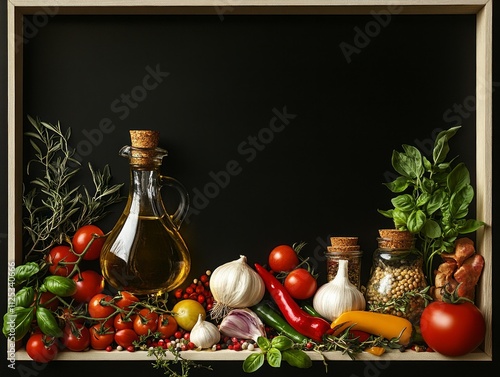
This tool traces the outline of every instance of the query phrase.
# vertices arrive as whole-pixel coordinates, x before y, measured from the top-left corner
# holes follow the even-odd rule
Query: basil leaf
[[[36,313],[36,319],[41,331],[46,335],[57,337],[61,337],[63,335],[63,331],[59,327],[56,319],[51,311],[41,306],[37,306]]]
[[[282,358],[281,351],[276,348],[273,348],[273,347],[268,350],[266,354],[266,358],[268,362],[271,367],[280,367]]]
[[[34,275],[39,272],[40,268],[36,262],[29,262],[22,265],[17,266],[15,269],[15,280],[17,285],[21,284]]]
[[[15,307],[13,313],[9,309],[7,313],[4,315],[3,320],[2,333],[7,337],[15,336],[15,341],[21,340],[28,332],[34,316],[34,307],[27,308],[19,307]]]
[[[456,219],[460,219],[464,217],[468,214],[468,208],[470,203],[471,203],[474,196],[474,191],[471,185],[467,185],[457,192],[452,195],[450,201],[450,205],[449,209],[452,217]]]
[[[15,300],[16,306],[21,307],[27,308],[33,304],[35,293],[33,287],[23,287],[22,289],[17,292],[15,296]]]
[[[404,211],[410,211],[414,209],[415,207],[415,201],[413,197],[411,195],[407,194],[403,194],[396,197],[391,200],[391,202],[397,210],[398,209]]]
[[[433,158],[435,164],[441,163],[446,159],[449,149],[448,140],[452,138],[456,133],[461,126],[457,126],[451,128],[447,130],[442,131],[438,134],[434,143]]]
[[[465,234],[473,232],[486,224],[484,222],[472,219],[468,219],[463,225],[459,227],[458,232],[461,234]]]
[[[271,342],[271,347],[273,347],[281,351],[283,351],[292,347],[294,343],[293,342],[292,340],[285,336],[280,335],[273,338]]]
[[[383,184],[390,189],[390,191],[394,193],[399,193],[404,191],[408,187],[410,182],[411,182],[408,178],[403,176],[400,176],[395,180],[391,182]]]
[[[408,230],[412,233],[419,233],[426,221],[426,217],[423,211],[419,210],[415,211],[414,211],[409,215],[407,223]]]
[[[421,230],[421,233],[426,237],[433,239],[438,238],[440,237],[442,233],[441,228],[437,222],[431,219],[428,219],[425,223]]]
[[[406,154],[412,161],[412,170],[415,177],[421,177],[424,172],[421,153],[416,147],[408,145],[404,145],[402,146]]]
[[[54,275],[52,276],[48,276],[44,279],[43,286],[46,290],[58,296],[65,297],[73,295],[77,289],[76,282],[72,279],[66,277]]]
[[[312,366],[312,361],[308,355],[304,351],[296,349],[288,349],[282,353],[283,360],[292,366],[300,368],[308,368]]]
[[[447,180],[447,186],[451,194],[459,191],[466,186],[470,185],[470,176],[469,172],[464,163],[459,163],[449,174]]]
[[[406,227],[408,222],[408,218],[409,212],[406,212],[398,209],[394,209],[392,212],[394,223],[397,228]]]
[[[251,373],[254,372],[260,368],[264,363],[265,357],[263,353],[259,352],[260,353],[253,353],[248,356],[244,361],[243,366],[243,371],[247,373]]]
[[[267,338],[260,336],[257,339],[257,343],[260,349],[264,351],[267,351],[271,346],[271,342]]]
[[[443,204],[446,198],[446,194],[443,189],[439,189],[433,194],[431,196],[429,200],[426,205],[426,210],[428,215],[432,215],[434,213],[443,206]]]

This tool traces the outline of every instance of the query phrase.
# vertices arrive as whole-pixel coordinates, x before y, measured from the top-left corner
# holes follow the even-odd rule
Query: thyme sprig
[[[169,348],[168,350],[158,346],[149,349],[147,355],[149,356],[153,356],[157,359],[152,364],[154,369],[162,369],[165,375],[172,377],[187,377],[191,369],[195,369],[204,368],[209,370],[213,370],[211,366],[207,366],[196,362],[192,360],[186,359],[181,356],[181,352],[174,347]],[[167,357],[167,352],[172,354],[173,358]],[[176,370],[178,366],[180,370]]]
[[[32,252],[45,253],[55,244],[61,244],[65,240],[81,226],[97,222],[107,214],[106,209],[113,204],[123,199],[119,192],[123,184],[111,184],[111,176],[109,166],[105,166],[102,171],[96,170],[88,163],[94,186],[94,194],[91,195],[86,187],[82,185],[72,185],[72,179],[79,171],[82,165],[74,156],[76,151],[70,146],[71,128],[63,131],[59,122],[55,125],[27,116],[35,131],[25,133],[34,151],[34,158],[27,163],[27,174],[30,178],[30,190],[25,183],[23,190],[23,203],[25,212],[23,220],[23,228],[27,235],[26,240],[27,253],[24,260],[29,261]]]
[[[415,299],[422,299],[425,307],[428,303],[433,300],[432,297],[427,294],[431,286],[427,286],[421,290],[413,290],[405,292],[399,297],[389,300],[385,302],[380,302],[369,306],[369,310],[383,313],[389,311],[396,310],[400,312],[405,313],[409,311],[411,304]]]

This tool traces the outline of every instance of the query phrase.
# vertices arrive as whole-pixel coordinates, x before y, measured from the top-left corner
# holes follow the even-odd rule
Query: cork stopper
[[[357,244],[358,242],[358,237],[330,237],[331,246],[328,246],[327,249],[329,252],[346,251],[359,251],[361,247]]]
[[[131,143],[132,147],[137,148],[141,148],[154,149],[158,146],[159,140],[159,132],[152,130],[130,130]]]
[[[378,240],[379,246],[383,248],[400,249],[408,249],[414,247],[415,238],[413,234],[407,230],[387,229],[380,229],[379,232],[380,237]]]
[[[139,167],[148,168],[161,165],[161,158],[167,154],[166,151],[158,149],[159,139],[159,132],[154,130],[130,130],[131,145],[130,160],[130,164]]]

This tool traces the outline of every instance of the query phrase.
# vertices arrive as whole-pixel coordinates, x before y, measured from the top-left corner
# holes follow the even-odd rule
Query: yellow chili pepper
[[[365,348],[365,352],[367,352],[376,356],[381,356],[384,352],[385,354],[385,348],[383,347],[374,346],[370,347],[369,346],[366,350]]]
[[[331,323],[331,328],[336,330],[335,331],[334,335],[337,335],[343,331],[348,327],[352,325],[351,329],[356,330],[361,330],[374,335],[381,336],[388,340],[399,337],[399,344],[406,346],[410,343],[413,328],[411,322],[404,318],[388,314],[366,311],[347,311],[342,314]]]

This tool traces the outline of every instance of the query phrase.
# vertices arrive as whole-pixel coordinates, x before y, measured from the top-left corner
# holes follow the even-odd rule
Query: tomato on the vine
[[[105,281],[103,276],[93,270],[86,270],[80,273],[81,277],[77,274],[73,276],[73,279],[76,283],[77,290],[75,294],[71,296],[75,301],[80,302],[89,302],[92,297],[102,292],[105,285]]]
[[[41,363],[47,363],[55,358],[58,354],[59,350],[56,342],[56,338],[44,335],[40,332],[31,335],[27,341],[26,346],[26,351],[29,356],[36,362]]]
[[[293,298],[298,299],[304,300],[310,298],[314,295],[317,290],[317,281],[315,277],[306,269],[302,268],[298,268],[291,271],[286,277],[284,283],[284,287],[290,294]]]
[[[75,323],[72,325],[66,325],[63,334],[63,338],[62,342],[65,347],[72,351],[82,351],[89,347],[90,343],[90,334],[89,329],[82,324]]]
[[[138,297],[131,293],[126,291],[121,291],[120,290],[119,295],[121,297],[116,300],[115,304],[126,312],[128,312],[128,309],[130,309],[130,306],[139,301]]]
[[[89,315],[93,318],[99,319],[103,319],[108,317],[114,313],[116,309],[112,306],[104,304],[105,305],[101,304],[101,299],[108,302],[112,302],[113,297],[104,293],[100,293],[93,296],[90,300],[88,305],[88,309]]]
[[[113,326],[115,330],[128,329],[133,329],[134,325],[134,323],[135,315],[124,319],[124,317],[121,313],[117,313],[119,314],[116,314],[113,320]]]
[[[53,247],[47,256],[46,261],[49,267],[49,271],[51,274],[66,277],[73,271],[75,267],[74,263],[78,261],[78,256],[72,252],[70,247],[65,245],[60,245]]]
[[[484,340],[486,328],[484,317],[479,309],[471,302],[464,302],[455,304],[441,301],[434,301],[427,306],[422,313],[420,320],[420,328],[422,336],[427,345],[437,352],[447,356],[461,356],[469,353],[475,350]]]
[[[43,292],[40,294],[39,305],[40,305],[52,311],[56,311],[58,307],[59,301],[56,297],[56,295],[52,293],[47,291],[48,292]]]
[[[139,339],[139,335],[137,335],[133,329],[124,329],[116,331],[116,332],[114,336],[114,340],[117,344],[126,349],[128,347],[132,345],[134,341],[138,341]]]
[[[278,272],[283,271],[287,272],[292,270],[300,263],[297,252],[289,245],[278,245],[271,251],[268,258],[268,262],[269,266],[273,271]]]
[[[100,256],[102,247],[104,243],[105,239],[103,231],[95,225],[89,224],[81,227],[76,231],[72,239],[73,249],[77,255],[82,254],[89,244],[92,239],[93,239],[92,243],[83,257],[84,260],[97,260]],[[94,238],[94,234],[98,235]]]
[[[142,308],[135,317],[133,324],[133,328],[135,332],[139,335],[146,335],[150,332],[153,333],[157,330],[159,317],[158,313],[154,312],[147,308]]]
[[[159,317],[158,322],[158,326],[156,331],[161,333],[161,338],[163,339],[167,339],[174,335],[177,330],[178,330],[178,326],[177,322],[173,316],[169,314],[161,314]]]
[[[98,350],[103,350],[107,347],[111,345],[114,340],[115,329],[112,327],[106,327],[99,323],[92,326],[89,328],[90,334],[90,342],[91,348]]]

